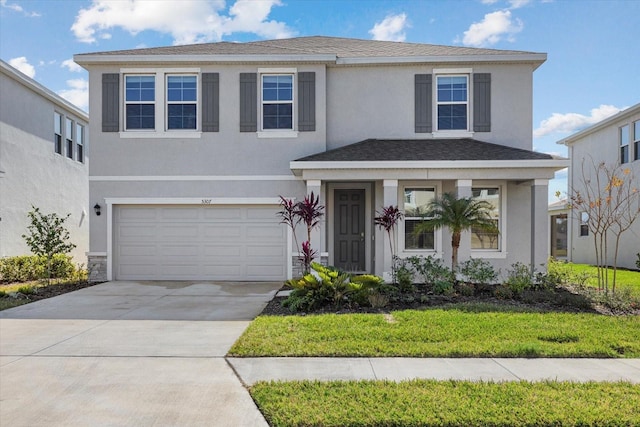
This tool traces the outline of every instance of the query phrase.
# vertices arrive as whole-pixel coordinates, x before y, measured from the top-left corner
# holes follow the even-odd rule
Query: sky
[[[567,148],[555,142],[640,102],[640,0],[311,0],[0,0],[0,58],[84,110],[88,104],[88,73],[72,61],[73,55],[81,53],[221,41],[241,42],[288,37],[316,35],[527,51],[548,53],[548,60],[534,72],[533,147],[535,151],[567,156]],[[557,201],[556,192],[567,194],[567,173],[564,169],[549,184],[549,202]]]

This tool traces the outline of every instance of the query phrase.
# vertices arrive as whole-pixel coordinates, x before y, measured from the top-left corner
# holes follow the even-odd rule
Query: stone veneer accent
[[[102,282],[107,281],[107,255],[88,255],[88,281],[92,283],[97,282]]]
[[[298,256],[293,256],[292,259],[292,277],[294,278],[301,277],[303,274],[303,265],[301,261],[299,260]],[[322,256],[319,261],[321,265],[327,266],[328,264],[328,256]],[[316,258],[315,262],[319,262]]]

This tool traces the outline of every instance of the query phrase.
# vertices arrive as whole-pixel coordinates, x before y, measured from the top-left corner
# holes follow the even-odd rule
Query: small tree
[[[609,292],[609,282],[607,271],[609,264],[609,250],[608,241],[609,233],[613,233],[614,239],[613,257],[611,264],[613,269],[612,288],[615,293],[617,265],[617,260],[621,235],[628,230],[640,215],[640,200],[639,183],[630,169],[617,164],[608,166],[605,162],[596,163],[592,157],[582,159],[581,175],[579,182],[580,188],[571,188],[569,195],[569,206],[573,217],[580,221],[582,214],[586,213],[586,224],[593,237],[599,288]]]
[[[398,222],[403,218],[404,214],[395,206],[391,205],[383,208],[381,212],[376,211],[377,215],[374,220],[375,224],[386,231],[388,236],[391,254],[392,278],[394,284],[396,280],[395,269],[395,259],[396,257],[394,244],[395,238],[395,228]]]
[[[30,234],[26,235],[22,235],[30,249],[36,255],[41,256],[45,256],[47,261],[47,282],[50,284],[52,259],[57,254],[67,254],[77,246],[68,242],[70,238],[68,230],[64,226],[65,221],[69,218],[69,214],[62,218],[54,213],[43,215],[38,208],[32,206],[32,210],[27,214],[31,223],[27,228]]]
[[[320,199],[312,192],[301,201],[295,204],[292,200],[280,196],[281,201],[280,204],[282,210],[277,213],[281,218],[281,223],[285,224],[291,228],[295,245],[298,250],[299,255],[299,259],[303,266],[305,273],[309,272],[312,261],[316,258],[318,252],[311,247],[311,231],[320,224],[320,220],[324,214],[324,206],[319,204]],[[299,246],[295,230],[297,225],[301,222],[305,224],[307,233],[307,240]]]
[[[492,206],[489,202],[482,200],[477,200],[471,197],[465,197],[457,198],[453,193],[445,193],[439,198],[432,199],[429,203],[426,211],[424,215],[424,220],[415,227],[414,233],[418,235],[426,231],[432,231],[444,227],[448,228],[452,235],[451,241],[452,249],[452,271],[455,271],[458,263],[458,251],[460,243],[461,233],[474,228],[480,229],[494,233],[499,232],[490,214]]]

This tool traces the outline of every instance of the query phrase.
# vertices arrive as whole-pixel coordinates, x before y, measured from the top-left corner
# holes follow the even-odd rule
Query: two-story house
[[[567,161],[532,151],[532,72],[546,60],[546,54],[538,53],[325,37],[304,37],[245,43],[216,43],[79,54],[73,59],[89,71],[92,154],[90,174],[90,201],[103,207],[103,216],[92,217],[90,258],[101,279],[280,280],[292,276],[296,261],[296,248],[290,233],[277,216],[280,195],[297,200],[312,192],[320,197],[327,210],[320,228],[313,232],[311,243],[326,263],[351,271],[364,271],[382,275],[392,269],[388,235],[374,226],[375,213],[385,206],[398,205],[406,215],[394,237],[399,256],[430,255],[451,259],[450,237],[446,229],[416,236],[413,230],[426,203],[446,191],[490,201],[499,233],[466,233],[460,246],[460,261],[473,257],[489,259],[499,269],[517,262],[545,264],[547,255],[547,186],[555,171],[567,166]]]
[[[70,241],[77,246],[71,253],[75,263],[86,265],[86,253],[89,248],[89,199],[87,134],[89,118],[85,112],[5,62],[0,60],[0,257],[27,255],[31,253],[22,235],[27,234],[30,223],[27,213],[35,206],[44,214],[55,213],[62,217],[71,214],[65,225],[70,234]]]
[[[587,181],[591,181],[592,194],[602,192],[603,188],[597,189],[594,166],[602,162],[609,171],[618,166],[621,173],[619,177],[625,180],[636,179],[632,186],[640,191],[640,103],[639,103],[585,129],[563,139],[557,142],[568,146],[570,162],[568,184],[570,194],[586,194]],[[596,254],[593,236],[589,228],[589,212],[574,208],[568,215],[568,260],[578,263],[596,264]],[[621,234],[617,266],[636,270],[637,253],[640,253],[640,218],[637,218],[630,228]],[[608,254],[607,265],[613,265],[613,258],[615,243],[615,233],[611,232],[608,235]],[[633,206],[636,210],[640,207],[636,202]],[[606,186],[603,181],[599,187]],[[625,174],[626,169],[631,173]]]

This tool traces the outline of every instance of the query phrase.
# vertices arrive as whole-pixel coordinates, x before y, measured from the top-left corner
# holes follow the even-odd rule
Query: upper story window
[[[406,187],[404,190],[404,201],[403,205],[404,213],[404,250],[435,250],[435,235],[434,231],[424,231],[420,233],[416,233],[416,226],[422,222],[428,205],[435,198],[435,188],[428,187],[424,188]]]
[[[498,231],[502,227],[501,220],[501,196],[499,187],[474,187],[472,190],[472,196],[477,200],[481,200],[489,203],[492,207],[489,213],[492,220],[495,224]],[[471,229],[471,250],[491,250],[496,251],[500,250],[500,233],[474,228]]]
[[[84,163],[84,139],[85,135],[84,126],[80,125],[81,124],[76,124],[76,133],[75,131],[76,139],[76,158],[79,163]]]
[[[437,131],[458,130],[462,130],[466,131],[469,127],[468,84],[469,79],[467,75],[441,75],[436,76],[437,84],[437,91],[436,95],[437,103]]]
[[[581,237],[590,235],[589,234],[589,226],[588,224],[589,220],[589,216],[588,212],[584,211],[580,213],[580,229],[579,234]]]
[[[278,75],[264,74],[261,76],[262,110],[262,130],[293,130],[293,101],[294,103],[293,82],[294,79],[292,74],[284,74]]]
[[[634,160],[640,160],[640,120],[635,122],[634,123],[634,138],[633,136],[634,142]]]
[[[629,163],[629,125],[625,125],[620,128],[620,163]]]
[[[125,78],[125,130],[155,130],[155,76],[149,75],[127,75]]]
[[[54,112],[54,149],[56,154],[62,154],[62,146],[63,148],[62,139],[63,127],[62,120],[63,118],[61,114]]]
[[[182,130],[187,129],[195,130],[197,126],[197,77],[194,75],[171,75],[167,77],[167,129],[171,130],[176,129]]]
[[[68,158],[73,159],[74,149],[73,133],[74,123],[71,119],[67,118],[65,120],[65,127],[66,149],[66,154]]]

